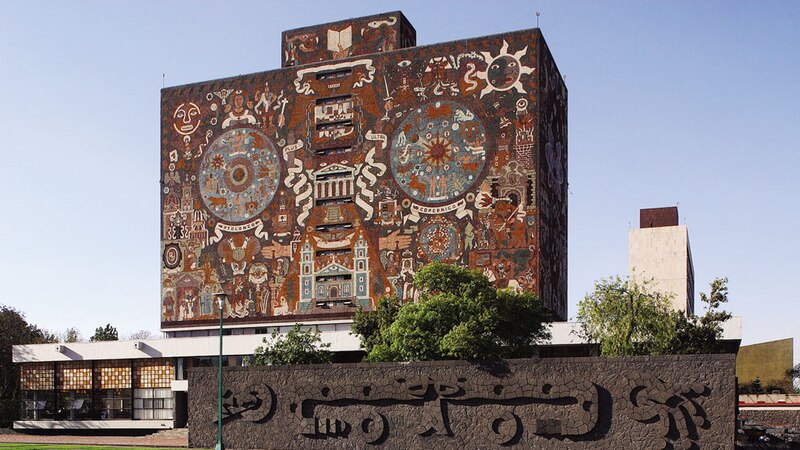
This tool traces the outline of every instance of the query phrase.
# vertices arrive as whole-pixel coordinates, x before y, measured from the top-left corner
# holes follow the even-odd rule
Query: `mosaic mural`
[[[300,313],[306,317],[350,317],[357,307],[372,309],[383,295],[394,295],[408,302],[416,297],[411,278],[422,264],[439,260],[481,270],[500,287],[536,291],[559,319],[566,319],[566,199],[567,179],[566,88],[538,29],[416,48],[414,30],[399,12],[284,32],[282,69],[162,90],[162,327],[208,325],[219,316],[213,293],[226,291],[223,316],[234,321],[294,320]]]
[[[390,51],[414,46],[416,42],[416,33],[413,27],[401,13],[397,11],[331,23],[321,26],[313,26],[282,32],[282,67],[287,67],[329,60]]]

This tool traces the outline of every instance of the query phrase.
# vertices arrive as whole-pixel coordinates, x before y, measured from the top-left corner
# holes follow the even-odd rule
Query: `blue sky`
[[[699,292],[716,276],[730,277],[730,311],[744,317],[744,344],[800,335],[797,308],[800,241],[795,230],[800,214],[800,182],[795,173],[800,165],[800,1],[754,2],[584,2],[512,1],[488,3],[485,9],[455,1],[351,2],[90,2],[6,1],[0,3],[0,89],[5,106],[0,109],[0,180],[3,200],[0,209],[0,302],[23,310],[31,322],[58,332],[75,325],[87,336],[109,321],[123,333],[159,328],[159,104],[162,82],[169,86],[279,68],[281,30],[400,9],[415,26],[419,45],[535,27],[535,11],[541,11],[540,25],[569,88],[569,311],[574,316],[577,303],[600,277],[627,273],[627,231],[638,224],[639,208],[678,205],[682,224],[688,224]],[[795,362],[800,362],[800,341],[795,343]]]

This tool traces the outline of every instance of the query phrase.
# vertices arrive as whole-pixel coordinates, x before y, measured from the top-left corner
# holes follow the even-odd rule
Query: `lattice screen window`
[[[64,362],[58,363],[56,374],[56,381],[57,389],[64,391],[79,390],[90,390],[92,387],[92,370],[90,362],[76,361],[71,362]]]
[[[50,390],[54,389],[54,370],[53,363],[47,362],[41,363],[32,363],[22,364],[20,370],[20,385],[22,390],[26,391],[31,390]]]
[[[95,369],[94,373],[95,381],[95,389],[127,389],[131,387],[131,367],[129,361],[100,361],[95,364]]]
[[[154,389],[134,389],[134,398],[133,402],[134,410],[134,419],[173,419],[173,413],[174,403],[172,391],[168,388]]]
[[[134,384],[134,388],[170,388],[171,382],[175,377],[175,371],[171,359],[154,359],[152,360],[134,360],[134,370],[133,374]]]

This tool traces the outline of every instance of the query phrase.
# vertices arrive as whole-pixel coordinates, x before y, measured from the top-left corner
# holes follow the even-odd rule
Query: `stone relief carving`
[[[486,385],[470,385],[464,377],[439,378],[425,376],[412,379],[396,378],[388,385],[330,383],[321,387],[312,385],[298,386],[288,405],[289,413],[293,414],[297,435],[315,439],[338,438],[355,438],[367,444],[380,444],[389,435],[389,420],[380,410],[394,405],[406,405],[414,408],[416,415],[415,433],[424,437],[440,434],[453,437],[449,408],[456,406],[482,407],[479,414],[486,435],[492,442],[502,445],[514,444],[526,432],[549,437],[575,437],[590,433],[598,423],[599,411],[598,386],[589,381],[570,381],[565,384],[532,382]],[[658,424],[665,441],[665,448],[692,448],[698,438],[698,429],[708,429],[710,425],[703,407],[696,399],[710,395],[708,386],[698,383],[672,387],[652,375],[630,382],[628,413],[631,418],[644,424]],[[258,382],[237,393],[227,390],[223,396],[223,423],[241,418],[256,423],[269,420],[277,403],[273,388]],[[562,413],[551,417],[554,407]],[[335,415],[319,414],[320,408]]]
[[[711,392],[709,387],[701,383],[689,383],[681,385],[669,385],[653,375],[639,377],[629,382],[632,387],[629,396],[630,405],[629,416],[640,422],[650,424],[657,424],[661,428],[660,432],[664,437],[664,449],[680,448],[685,449],[698,449],[699,432],[710,428],[711,423],[707,418],[706,411],[698,400],[701,397],[708,397]]]
[[[276,404],[274,391],[270,387],[263,383],[257,383],[249,386],[242,391],[235,393],[230,390],[226,390],[223,394],[223,424],[227,422],[241,418],[256,423],[266,420],[274,413],[275,404]],[[218,424],[216,418],[213,424]]]
[[[390,364],[342,364],[312,366],[235,368],[224,372],[223,431],[227,444],[239,448],[430,448],[445,449],[522,447],[527,448],[657,448],[672,449],[733,448],[735,407],[734,360],[730,355],[705,355],[701,358],[577,358],[577,363],[564,359],[516,360],[500,367],[462,362]],[[217,427],[216,372],[200,368],[190,374],[190,444],[205,448],[214,442]]]

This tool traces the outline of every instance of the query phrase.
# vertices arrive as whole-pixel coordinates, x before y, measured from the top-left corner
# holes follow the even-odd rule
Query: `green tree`
[[[358,335],[363,349],[370,354],[376,346],[384,346],[382,331],[388,328],[394,321],[400,308],[400,303],[396,297],[383,297],[379,302],[376,311],[365,311],[359,308],[356,312],[352,329],[353,334]]]
[[[751,388],[751,392],[757,394],[761,394],[765,393],[765,390],[762,383],[761,379],[759,377],[755,377],[757,378],[750,383]]]
[[[676,330],[671,347],[671,352],[678,354],[699,354],[722,353],[725,349],[721,341],[722,335],[722,324],[731,318],[731,313],[720,309],[720,306],[728,301],[728,278],[717,278],[710,283],[710,294],[700,293],[701,300],[705,305],[705,314],[701,316],[689,315],[676,315]]]
[[[129,340],[142,340],[155,339],[157,338],[151,331],[147,330],[138,330],[140,331],[133,332],[126,338]]]
[[[509,290],[498,290],[480,271],[464,269],[453,265],[433,263],[420,269],[415,276],[414,285],[420,293],[418,302],[399,305],[396,299],[382,298],[376,312],[361,312],[356,315],[353,331],[359,335],[369,361],[414,361],[454,359],[491,360],[532,356],[535,352],[535,344],[549,338],[550,314],[533,293],[516,294]]]
[[[285,336],[280,336],[276,328],[271,335],[271,340],[263,339],[264,346],[260,346],[255,349],[252,361],[253,365],[270,365],[330,363],[332,355],[328,349],[331,343],[322,343],[319,331],[315,329],[303,329],[300,324],[296,324]]]
[[[20,410],[19,398],[18,369],[12,362],[12,345],[49,343],[57,342],[57,338],[51,333],[27,322],[24,314],[9,306],[0,305],[0,350],[0,426],[8,427],[17,416]]]
[[[794,392],[800,394],[800,362],[792,368],[787,370],[786,374],[791,382],[792,388]]]
[[[787,376],[794,379],[795,378],[800,378],[800,363],[798,363],[792,368],[787,370]]]
[[[578,318],[582,323],[582,334],[589,340],[600,344],[601,354],[607,356],[618,356],[664,354],[669,352],[675,333],[674,323],[678,314],[670,310],[669,296],[650,289],[650,282],[639,284],[632,280],[623,279],[617,276],[596,281],[594,291],[586,296],[578,305]]]
[[[89,339],[92,341],[114,341],[118,340],[118,333],[117,329],[109,324],[104,327],[100,327],[96,328],[94,335]]]
[[[70,327],[62,334],[60,338],[61,342],[68,343],[82,342],[83,338],[79,330],[74,327]]]

